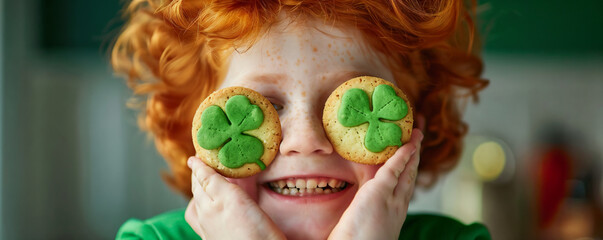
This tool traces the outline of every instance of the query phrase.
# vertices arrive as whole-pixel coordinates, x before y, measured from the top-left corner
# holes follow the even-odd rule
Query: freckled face
[[[256,90],[272,101],[277,107],[282,126],[283,136],[279,154],[270,166],[263,172],[255,176],[243,179],[230,179],[245,190],[286,234],[291,239],[326,239],[328,235],[352,200],[359,187],[373,177],[378,167],[354,163],[341,158],[333,149],[325,134],[322,124],[322,113],[326,99],[335,88],[347,80],[356,76],[369,75],[393,80],[392,73],[363,42],[356,31],[346,31],[316,23],[312,25],[306,24],[282,24],[273,27],[271,31],[245,52],[233,52],[229,68],[221,87],[242,86]],[[281,185],[289,183],[307,185],[304,194],[292,194],[297,186],[288,189]],[[321,182],[336,181],[343,188],[337,186],[331,189],[329,184],[317,194]],[[288,194],[276,192],[285,188]],[[328,190],[337,193],[324,194]]]

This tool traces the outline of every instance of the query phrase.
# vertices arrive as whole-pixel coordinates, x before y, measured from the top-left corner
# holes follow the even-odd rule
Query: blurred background
[[[125,102],[131,95],[123,81],[112,74],[108,61],[108,50],[121,25],[120,9],[124,1],[46,0],[0,1],[0,239],[113,239],[120,224],[130,217],[147,218],[165,211],[186,206],[186,200],[167,188],[159,176],[166,166],[145,134],[137,129],[135,112],[125,107]],[[418,189],[410,211],[434,212],[451,215],[467,223],[478,221],[486,223],[495,239],[603,239],[603,13],[603,0],[540,0],[524,1],[490,0],[480,2],[479,24],[484,40],[485,77],[492,81],[481,96],[479,104],[466,105],[466,119],[471,129],[459,167],[430,189]]]

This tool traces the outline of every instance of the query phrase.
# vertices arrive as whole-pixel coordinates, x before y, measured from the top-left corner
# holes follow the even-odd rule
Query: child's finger
[[[206,190],[208,181],[201,181],[199,175],[203,179],[208,179],[205,176],[209,173],[201,173],[208,171],[203,168],[202,164],[200,159],[194,157],[190,157],[188,163],[192,171],[191,178],[191,190],[193,194],[194,198],[195,198],[199,201],[206,202],[204,201],[209,201],[213,202],[215,200],[207,194]]]
[[[194,196],[189,202],[189,203],[185,211],[185,219],[190,226],[195,230],[201,230],[199,229],[198,228],[198,215],[196,205],[196,200],[197,200]]]
[[[192,228],[196,230],[197,222],[198,216],[196,210],[197,212],[195,201],[196,200],[193,196],[189,202],[185,211],[184,217],[187,222]]]
[[[192,189],[197,191],[195,193],[204,194],[212,200],[223,201],[227,201],[238,198],[242,193],[238,187],[227,180],[226,178],[219,174],[212,168],[208,166],[199,159],[195,157],[191,157],[192,161],[190,163],[193,173],[192,177],[193,179],[193,185],[198,184],[198,189]]]
[[[400,175],[404,170],[407,163],[412,155],[416,152],[417,148],[417,144],[420,144],[420,138],[422,138],[422,133],[418,129],[414,129],[412,133],[410,141],[399,149],[396,152],[377,172],[375,176],[376,181],[380,183],[386,192],[393,194],[395,188],[398,184]]]
[[[403,172],[406,163],[415,150],[415,146],[411,144],[406,144],[406,145],[397,150],[395,154],[389,159],[387,161],[377,172],[374,179],[380,184],[382,189],[387,193],[392,193],[398,182],[399,176]]]
[[[186,221],[191,227],[202,239],[206,239],[205,234],[205,232],[201,225],[199,221],[200,217],[197,206],[199,204],[197,199],[193,197],[189,202],[189,203],[185,211],[185,219]]]
[[[192,185],[199,184],[196,188],[196,193],[203,194],[207,195],[212,201],[218,198],[224,198],[222,189],[227,189],[227,187],[230,183],[221,175],[217,173],[214,169],[208,166],[199,159],[195,157],[190,157],[190,166],[193,172],[192,177]]]
[[[411,156],[410,161],[406,165],[404,170],[398,180],[398,183],[395,189],[394,193],[394,197],[397,198],[404,196],[406,202],[410,201],[411,196],[414,189],[416,179],[418,171],[418,167],[420,160],[420,149]],[[421,148],[421,141],[423,137],[422,134],[416,143],[417,149]]]
[[[394,191],[394,197],[397,198],[404,197],[404,202],[408,203],[412,196],[416,180],[418,170],[418,166],[420,161],[418,155],[420,153],[416,153],[416,156],[413,156],[407,165],[406,168],[400,177],[400,180]]]

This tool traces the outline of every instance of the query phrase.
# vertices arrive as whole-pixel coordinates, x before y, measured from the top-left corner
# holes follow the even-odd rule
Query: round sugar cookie
[[[348,80],[335,89],[326,101],[323,113],[323,125],[328,138],[336,151],[347,160],[365,164],[378,164],[383,163],[389,159],[401,145],[409,141],[413,125],[413,111],[405,94],[390,82],[380,78],[368,76],[363,76]]]
[[[224,176],[234,178],[248,177],[258,173],[263,170],[272,162],[278,151],[282,136],[281,127],[278,115],[271,102],[259,93],[245,87],[230,87],[216,91],[207,97],[199,106],[195,114],[192,125],[192,135],[197,157],[201,159],[208,165]]]

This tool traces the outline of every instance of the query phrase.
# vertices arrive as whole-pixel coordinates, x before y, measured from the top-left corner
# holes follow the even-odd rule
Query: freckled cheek
[[[323,68],[329,66],[330,66],[335,63],[335,57],[329,56],[325,56],[317,58],[315,62],[316,66],[318,69]]]

